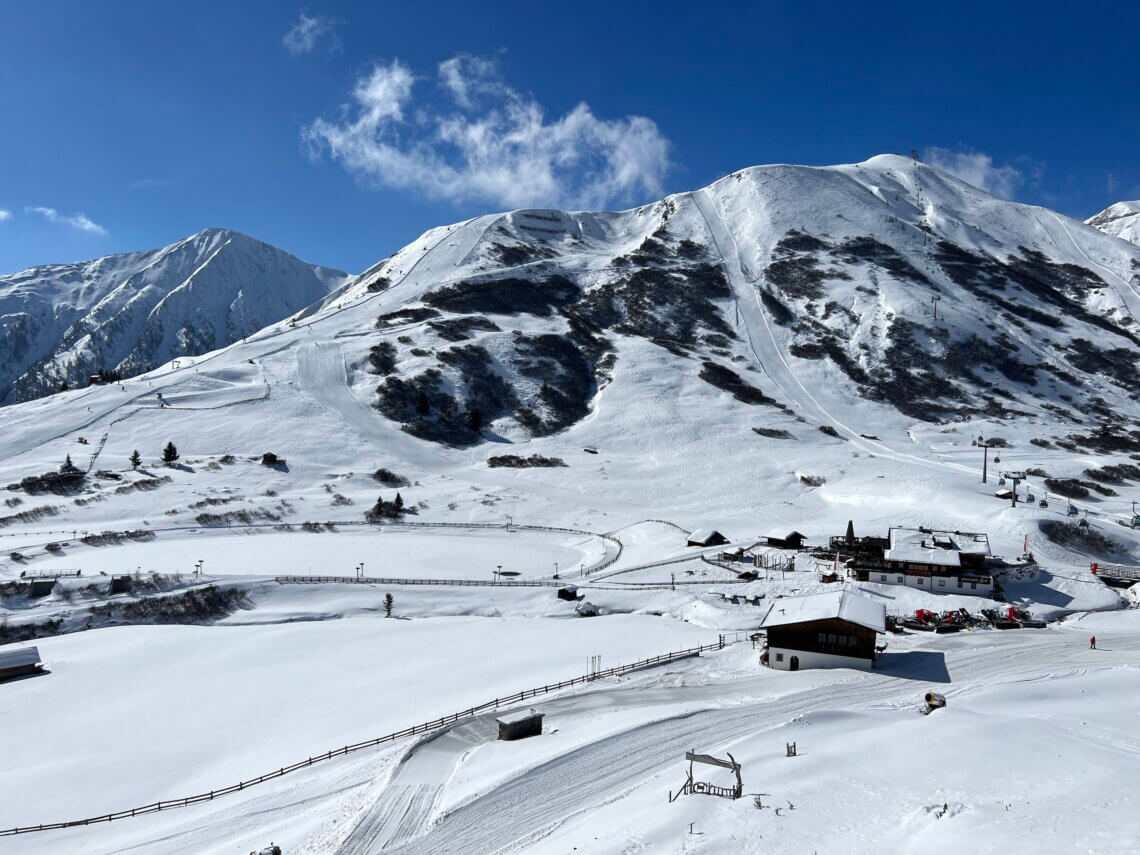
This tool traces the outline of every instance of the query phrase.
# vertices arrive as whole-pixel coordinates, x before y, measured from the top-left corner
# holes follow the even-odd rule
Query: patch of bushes
[[[798,474],[798,480],[805,485],[812,487],[818,487],[824,485],[826,481],[825,477],[821,476],[805,474]]]
[[[837,439],[845,440],[845,437],[841,436],[835,427],[831,425],[819,425],[818,430],[826,435],[830,436]]]
[[[11,515],[0,517],[0,528],[16,524],[21,524],[34,522],[49,516],[56,516],[59,512],[55,506],[41,506],[33,508]]]
[[[473,331],[485,331],[490,332],[501,331],[501,328],[489,319],[478,315],[473,315],[428,322],[428,326],[447,341],[456,342],[469,340]]]
[[[394,487],[398,487],[407,486],[409,483],[408,479],[386,468],[379,468],[373,473],[372,478],[385,486]]]
[[[395,345],[387,341],[382,341],[370,348],[368,360],[371,367],[374,372],[381,375],[386,375],[395,370],[397,351]]]
[[[1054,543],[1095,558],[1103,560],[1110,560],[1128,556],[1130,551],[1126,546],[1108,536],[1092,525],[1085,526],[1077,523],[1052,520],[1046,520],[1039,523],[1039,528],[1046,538]]]
[[[1046,488],[1050,491],[1069,498],[1087,498],[1090,494],[1089,489],[1080,481],[1076,479],[1068,479],[1046,478],[1044,481]]]
[[[581,295],[578,287],[564,275],[554,275],[544,279],[529,280],[514,277],[476,281],[469,280],[442,287],[426,294],[422,300],[431,307],[455,313],[515,315],[523,313],[549,318],[555,309],[569,305]]]
[[[537,454],[533,454],[528,457],[509,454],[489,457],[487,463],[490,468],[547,468],[566,467],[566,463],[562,459],[555,457],[547,457]]]
[[[772,399],[767,397],[760,389],[748,383],[735,372],[728,368],[711,361],[704,361],[699,375],[700,379],[719,389],[732,393],[733,397],[744,403],[752,405],[760,405],[764,404],[776,406],[776,402]]]
[[[417,322],[441,316],[437,310],[425,307],[407,307],[378,316],[376,323],[377,327],[388,327]]]
[[[793,435],[786,430],[757,427],[753,427],[752,431],[761,436],[776,439],[794,439]]]

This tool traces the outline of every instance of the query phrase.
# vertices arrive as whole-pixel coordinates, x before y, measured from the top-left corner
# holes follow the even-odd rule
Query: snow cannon
[[[939,693],[931,692],[927,692],[924,696],[925,707],[922,713],[928,714],[934,710],[946,707],[946,700],[945,696]]]

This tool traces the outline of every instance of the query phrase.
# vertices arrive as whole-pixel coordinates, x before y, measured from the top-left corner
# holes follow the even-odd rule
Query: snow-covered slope
[[[1107,234],[1117,237],[1135,244],[1140,245],[1140,200],[1117,202],[1086,221],[1090,225],[1099,229]]]
[[[118,255],[75,264],[40,266],[0,277],[0,402],[23,401],[57,391],[63,383],[83,386],[91,375],[104,370],[132,377],[179,356],[195,355],[226,346],[322,298],[348,279],[342,272],[310,265],[280,250],[236,232],[211,228],[162,249]]]

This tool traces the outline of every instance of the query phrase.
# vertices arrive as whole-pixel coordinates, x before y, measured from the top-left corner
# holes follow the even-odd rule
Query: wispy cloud
[[[36,206],[24,209],[30,213],[36,213],[44,217],[49,222],[68,225],[81,231],[105,236],[109,234],[108,230],[93,221],[81,212],[70,216],[60,214],[55,208]]]
[[[935,147],[924,150],[923,157],[925,162],[995,196],[1011,200],[1024,180],[1023,172],[1010,165],[996,166],[988,154],[970,150],[953,151],[945,148]]]
[[[455,203],[477,200],[512,207],[551,205],[593,208],[660,195],[669,163],[669,143],[653,121],[640,115],[608,120],[597,117],[584,102],[560,118],[548,121],[539,102],[507,85],[493,60],[463,55],[439,63],[436,76],[446,100],[412,97],[417,79],[410,68],[397,59],[386,65],[378,64],[356,82],[351,99],[338,120],[315,119],[302,133],[315,157],[325,152],[357,178],[382,186],[406,189]]]
[[[0,222],[9,221],[13,219],[13,215],[11,211],[7,209],[0,208]]]
[[[334,50],[340,46],[334,31],[334,19],[317,15],[309,16],[302,11],[293,27],[285,34],[282,40],[285,47],[294,56],[309,54],[316,48],[322,39],[328,38],[330,45]]]
[[[149,189],[153,189],[167,186],[171,182],[165,178],[141,178],[133,181],[128,185],[127,189],[131,191]]]

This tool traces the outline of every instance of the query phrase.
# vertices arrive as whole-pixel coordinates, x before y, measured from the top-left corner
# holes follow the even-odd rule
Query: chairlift
[[[1027,492],[1026,497],[1026,501],[1030,503],[1035,501],[1035,497],[1033,493],[1029,492]]]
[[[1067,509],[1068,516],[1074,516],[1080,514],[1077,508],[1070,503]]]
[[[1042,508],[1048,508],[1048,504],[1047,500],[1043,499],[1039,502],[1039,507]]]
[[[1001,485],[1005,485],[1006,483],[1006,479],[1003,474],[1002,476],[999,476],[998,484]]]
[[[1001,460],[1000,456],[995,456],[994,461],[995,465],[1001,462]]]

